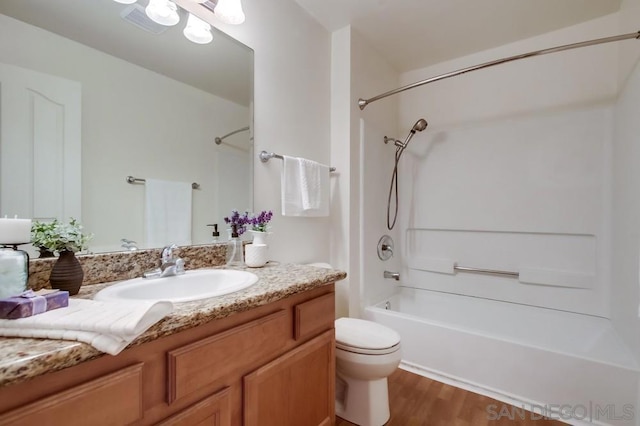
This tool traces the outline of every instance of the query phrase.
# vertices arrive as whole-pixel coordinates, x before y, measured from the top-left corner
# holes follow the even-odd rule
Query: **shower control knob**
[[[379,259],[385,261],[390,259],[393,255],[394,246],[393,239],[388,235],[383,235],[379,240],[377,248],[377,252]]]

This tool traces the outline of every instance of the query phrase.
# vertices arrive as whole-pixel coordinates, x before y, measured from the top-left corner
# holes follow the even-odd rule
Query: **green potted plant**
[[[39,258],[47,258],[54,257],[54,250],[48,248],[53,245],[53,241],[55,238],[55,229],[57,225],[57,219],[52,222],[45,222],[33,221],[31,229],[31,244],[40,251]]]
[[[65,251],[69,251],[74,253],[87,248],[87,243],[94,236],[91,234],[84,234],[82,225],[75,218],[70,218],[69,223],[62,223],[55,219],[51,222],[42,222],[34,221],[32,225],[31,243],[38,248],[43,248],[52,252],[56,252],[61,253]]]
[[[88,241],[92,238],[92,234],[84,234],[82,225],[73,217],[68,223],[62,223],[56,220],[46,223],[35,221],[32,225],[32,244],[41,250],[45,250],[51,253],[58,252],[59,256],[52,269],[49,280],[52,288],[69,291],[71,295],[77,294],[82,283],[84,275],[81,265],[74,253],[87,248]]]

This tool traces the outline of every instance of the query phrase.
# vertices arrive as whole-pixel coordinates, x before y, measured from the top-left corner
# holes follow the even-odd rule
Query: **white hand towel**
[[[53,310],[30,317],[12,320],[0,320],[0,336],[9,337],[44,338],[81,341],[89,344],[101,351],[112,355],[116,355],[154,324],[173,311],[173,303],[164,301],[156,302],[141,301],[137,302],[104,302],[80,299],[70,299],[68,307]]]
[[[159,247],[174,243],[178,245],[191,245],[192,199],[192,188],[190,183],[167,181],[152,179],[147,179],[145,186],[146,199],[145,204],[146,240],[149,247]]]
[[[283,156],[284,160],[281,185],[282,197],[282,216],[297,216],[316,217],[329,215],[329,167],[313,161],[294,157]]]
[[[303,213],[301,194],[300,169],[298,158],[286,156],[283,156],[283,165],[281,178],[282,212],[283,216],[299,216]]]
[[[299,167],[300,166],[302,197],[302,206],[305,211],[316,211],[319,215],[328,216],[329,198],[329,177],[330,171],[328,166],[306,159],[300,159]]]

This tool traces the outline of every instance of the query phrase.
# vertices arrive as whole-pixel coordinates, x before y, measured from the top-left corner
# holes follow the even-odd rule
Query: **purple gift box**
[[[0,299],[0,319],[14,319],[23,318],[35,315],[51,310],[68,306],[69,292],[57,290],[43,290],[36,291],[28,290],[19,295],[3,299]]]

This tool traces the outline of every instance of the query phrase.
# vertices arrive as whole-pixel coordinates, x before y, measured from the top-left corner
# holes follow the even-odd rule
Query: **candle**
[[[31,241],[31,219],[5,218],[0,218],[0,244],[9,245],[27,243]]]
[[[15,296],[21,293],[25,290],[28,278],[28,274],[27,257],[25,252],[8,249],[0,249],[0,299]]]

